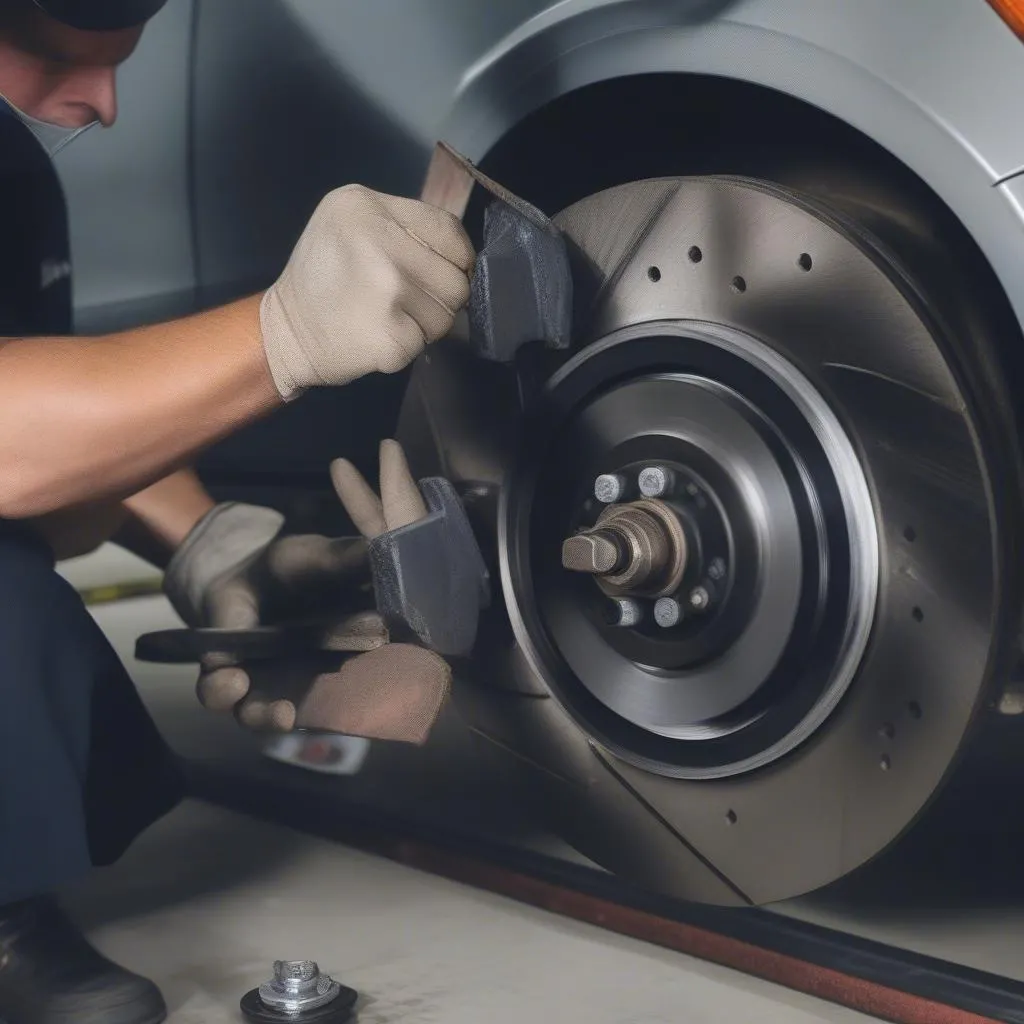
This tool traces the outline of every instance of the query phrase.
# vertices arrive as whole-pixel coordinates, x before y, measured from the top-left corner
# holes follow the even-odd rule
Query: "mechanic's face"
[[[32,11],[20,17],[8,28],[0,27],[0,94],[24,113],[40,121],[66,128],[79,128],[98,121],[109,128],[117,117],[116,70],[134,51],[142,32],[141,27],[115,32],[87,32],[67,27],[40,13]]]

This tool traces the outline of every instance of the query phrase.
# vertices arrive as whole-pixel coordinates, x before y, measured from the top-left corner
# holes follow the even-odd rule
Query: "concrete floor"
[[[869,1018],[734,972],[581,924],[338,845],[259,823],[204,804],[190,803],[149,831],[120,863],[67,895],[66,903],[106,955],[156,980],[171,1007],[171,1024],[225,1024],[242,1020],[238,999],[267,976],[273,959],[311,959],[361,993],[358,1021],[367,1024],[522,1024],[534,1021],[598,1024],[727,1024],[740,1020],[769,1024],[856,1024]]]

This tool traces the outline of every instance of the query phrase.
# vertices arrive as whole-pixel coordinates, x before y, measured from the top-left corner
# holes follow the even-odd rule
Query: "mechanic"
[[[187,465],[204,448],[317,386],[341,386],[371,372],[397,372],[450,330],[456,313],[467,303],[476,253],[457,218],[420,202],[347,185],[328,194],[312,215],[277,282],[264,293],[176,321],[90,338],[72,337],[69,243],[61,188],[50,157],[89,126],[114,124],[117,110],[115,75],[165,0],[4,0],[0,7],[0,313],[0,808],[0,1018],[8,1024],[155,1024],[167,1015],[157,986],[100,956],[59,908],[52,895],[92,867],[114,862],[140,832],[176,805],[183,793],[177,766],[114,652],[75,592],[54,570],[57,559],[89,551],[110,537],[165,568],[165,590],[189,625],[252,626],[301,599],[311,608],[363,563],[366,548],[358,538],[280,537],[283,517],[274,510],[235,503],[216,505]],[[199,680],[199,699],[215,710],[234,710],[243,724],[257,729],[274,725],[273,701],[244,699],[253,682],[244,667],[209,667]]]

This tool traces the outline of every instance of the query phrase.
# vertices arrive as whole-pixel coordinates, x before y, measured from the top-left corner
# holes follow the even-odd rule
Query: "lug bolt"
[[[654,607],[654,617],[658,627],[669,628],[678,624],[682,618],[682,609],[678,601],[670,597],[664,597],[657,600]]]
[[[623,476],[616,474],[603,474],[597,477],[594,486],[594,497],[603,504],[611,504],[620,500],[625,492],[626,481]]]
[[[724,560],[720,557],[716,557],[712,561],[708,569],[708,576],[715,581],[720,580],[725,576],[726,568]]]
[[[642,609],[636,600],[626,598],[615,600],[615,615],[614,624],[619,627],[626,628],[632,628],[638,625],[642,618]]]
[[[639,475],[639,488],[644,497],[653,498],[659,497],[667,491],[670,485],[670,473],[666,468],[659,466],[650,466],[644,468]]]
[[[710,603],[710,595],[706,587],[698,586],[691,591],[689,597],[689,605],[695,611],[701,612],[707,609]]]

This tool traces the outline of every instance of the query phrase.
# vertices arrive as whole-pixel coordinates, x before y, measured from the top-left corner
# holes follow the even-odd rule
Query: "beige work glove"
[[[249,629],[269,622],[323,616],[329,621],[332,614],[356,588],[369,590],[370,580],[366,544],[361,538],[332,538],[313,534],[280,537],[285,518],[274,509],[234,502],[219,503],[195,525],[170,560],[164,575],[163,588],[177,613],[190,627],[207,626],[238,630]]]
[[[378,615],[348,615],[338,610],[362,589],[367,603],[373,604],[365,541],[360,538],[331,538],[319,535],[279,536],[285,519],[278,511],[264,507],[231,502],[218,504],[198,522],[175,552],[165,572],[163,587],[174,609],[189,626],[244,630],[270,624],[313,621],[321,625],[325,646],[337,651],[368,650],[387,639]],[[209,656],[203,663],[196,688],[201,702],[212,709],[235,709],[251,689],[248,675],[228,652]],[[239,708],[243,718],[253,719],[255,710]]]
[[[372,372],[393,373],[405,368],[429,344],[450,333],[456,314],[468,303],[476,253],[460,221],[452,214],[414,199],[386,195],[358,185],[348,185],[329,193],[320,203],[296,245],[281,277],[266,293],[261,303],[261,330],[270,371],[281,396],[288,401],[312,386],[343,385]]]
[[[444,658],[414,645],[391,644],[385,624],[372,608],[360,614],[324,618],[321,603],[322,650],[298,657],[239,663],[227,653],[207,656],[198,685],[199,701],[210,711],[233,712],[244,726],[261,731],[285,731],[302,728],[418,744],[425,741],[450,691],[451,671]],[[343,459],[331,464],[331,475],[338,495],[363,537],[347,543],[360,546],[365,560],[365,540],[428,515],[401,448],[393,441],[381,445],[381,498],[376,495],[355,468]],[[208,600],[210,625],[249,626],[256,624],[248,609],[261,606],[259,598],[231,596],[250,594],[249,579],[265,579],[265,566],[274,559],[262,553],[235,573],[219,577],[220,599]],[[335,581],[368,589],[369,582],[346,561]],[[316,572],[305,572],[308,582],[319,578]],[[304,607],[312,607],[307,595]]]

